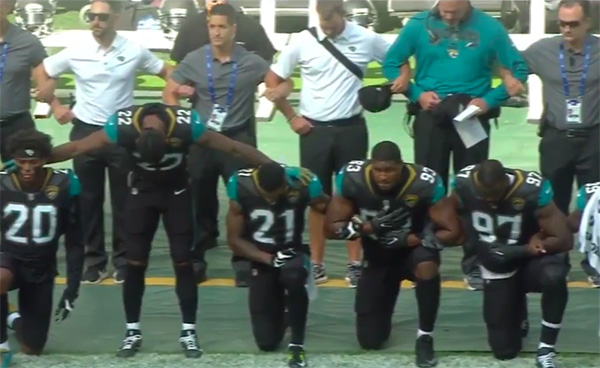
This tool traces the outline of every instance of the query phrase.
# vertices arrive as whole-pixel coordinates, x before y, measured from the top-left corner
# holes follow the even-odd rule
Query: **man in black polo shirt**
[[[206,10],[200,13],[189,11],[187,16],[180,28],[171,53],[171,59],[179,63],[189,53],[209,43],[210,42],[207,23],[208,13],[212,7],[217,4],[227,3],[227,1],[221,0],[206,0]],[[235,41],[249,51],[255,52],[265,60],[271,61],[276,51],[261,24],[255,20],[239,12],[237,15],[237,32]]]

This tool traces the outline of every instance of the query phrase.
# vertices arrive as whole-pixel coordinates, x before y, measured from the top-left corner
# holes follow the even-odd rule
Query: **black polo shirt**
[[[194,12],[188,12],[188,15],[182,24],[170,55],[171,59],[179,63],[189,53],[209,43],[209,38],[207,20],[207,13],[205,11],[200,13]],[[237,27],[236,42],[248,50],[256,53],[264,59],[271,62],[276,51],[261,24],[257,21],[241,13],[238,13],[237,20]]]

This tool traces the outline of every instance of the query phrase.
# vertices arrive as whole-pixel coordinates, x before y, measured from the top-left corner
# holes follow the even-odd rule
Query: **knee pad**
[[[176,264],[186,263],[191,262],[192,251],[191,248],[191,244],[176,243],[171,246],[171,258],[173,263]]]
[[[519,353],[520,349],[518,350],[494,351],[493,349],[493,354],[495,358],[502,361],[515,359]]]
[[[543,269],[540,276],[540,281],[542,288],[550,288],[559,286],[566,285],[567,279],[568,269],[564,265],[558,264],[547,264]]]
[[[304,288],[307,282],[308,272],[305,268],[301,267],[293,267],[288,268],[282,268],[280,275],[280,281],[284,288],[288,290],[296,290]]]

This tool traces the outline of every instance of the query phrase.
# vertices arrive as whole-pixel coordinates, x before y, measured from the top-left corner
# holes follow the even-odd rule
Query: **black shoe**
[[[199,358],[203,355],[203,351],[200,347],[197,340],[196,332],[193,330],[183,330],[180,336],[179,341],[182,348],[187,359],[188,358]]]
[[[135,356],[142,344],[142,336],[140,330],[127,330],[126,335],[123,341],[121,346],[116,355],[117,357],[124,358],[129,358]]]
[[[88,267],[83,274],[81,282],[83,284],[98,284],[109,277],[109,273],[104,269],[100,269],[96,267]]]
[[[420,368],[426,368],[435,367],[437,364],[437,360],[435,354],[432,336],[428,335],[423,335],[417,338],[415,346],[416,362],[416,366]]]
[[[550,348],[540,348],[537,353],[536,360],[536,367],[541,368],[557,368],[558,366],[556,360],[556,353],[554,349]]]
[[[248,279],[250,278],[250,274],[251,266],[249,261],[243,260],[237,260],[232,262],[233,269],[235,273],[235,283],[236,287],[248,287]]]
[[[305,352],[302,346],[294,345],[288,347],[289,358],[288,363],[289,368],[303,368],[308,366]]]
[[[113,274],[114,283],[117,284],[121,284],[125,281],[125,277],[126,269],[123,265],[123,267],[117,267]]]
[[[204,260],[200,260],[196,261],[196,259],[193,263],[194,274],[195,280],[198,286],[199,285],[207,281],[207,264]]]

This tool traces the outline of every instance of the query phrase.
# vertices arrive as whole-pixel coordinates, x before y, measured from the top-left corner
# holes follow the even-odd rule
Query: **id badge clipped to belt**
[[[210,117],[207,123],[208,128],[212,130],[217,132],[221,132],[224,123],[227,115],[227,109],[217,104],[216,103],[213,107]]]
[[[567,124],[578,125],[582,123],[581,114],[581,97],[576,99],[566,99],[566,118]]]

